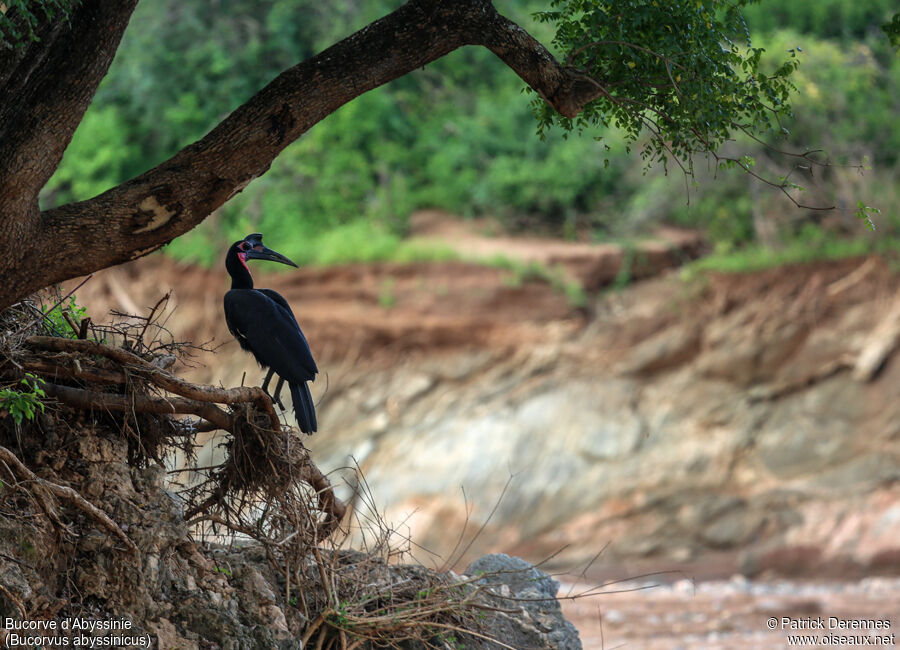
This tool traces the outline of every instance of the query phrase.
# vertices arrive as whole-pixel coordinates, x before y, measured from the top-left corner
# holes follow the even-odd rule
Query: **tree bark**
[[[84,0],[72,13],[70,21],[39,25],[36,34],[39,39],[18,49],[0,49],[0,192],[0,242],[3,252],[0,263],[0,276],[8,280],[0,291],[0,309],[56,279],[44,279],[52,265],[47,263],[63,252],[54,248],[51,234],[43,230],[37,195],[57,168],[74,133],[112,61],[137,0],[110,1]]]
[[[39,213],[36,194],[49,178],[107,67],[136,0],[120,3],[84,0],[70,31],[56,39],[43,62],[34,64],[47,73],[46,81],[33,87],[33,100],[46,102],[46,108],[36,113],[23,109],[18,121],[29,130],[0,145],[0,160],[14,160],[0,171],[0,241],[6,254],[0,257],[0,276],[7,279],[0,288],[0,309],[42,287],[146,255],[199,224],[208,215],[268,169],[274,157],[316,123],[357,96],[423,66],[466,44],[487,46],[564,116],[573,116],[600,93],[597,85],[572,68],[560,65],[546,49],[519,26],[498,14],[489,0],[413,0],[309,60],[288,69],[220,123],[210,133],[160,165],[96,197]],[[66,72],[58,57],[66,43],[75,50],[77,72]],[[84,39],[75,47],[72,39]],[[32,80],[23,85],[32,90]]]

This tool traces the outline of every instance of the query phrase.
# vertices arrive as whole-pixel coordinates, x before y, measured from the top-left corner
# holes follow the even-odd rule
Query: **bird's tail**
[[[289,384],[292,398],[294,411],[297,422],[300,428],[303,433],[311,434],[317,431],[317,423],[314,403],[306,381],[301,382]]]

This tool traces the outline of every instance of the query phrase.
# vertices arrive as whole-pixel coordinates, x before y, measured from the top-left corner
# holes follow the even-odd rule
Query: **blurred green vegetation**
[[[510,230],[524,229],[586,240],[628,239],[664,223],[705,229],[719,257],[756,254],[739,251],[771,251],[759,258],[780,259],[779,252],[800,249],[833,254],[836,247],[859,253],[876,249],[900,234],[900,190],[895,180],[900,169],[900,59],[880,28],[896,9],[894,0],[795,0],[790,3],[765,0],[745,11],[756,46],[765,48],[767,65],[780,65],[789,50],[797,51],[802,65],[795,74],[794,118],[782,124],[791,134],[757,143],[746,138],[725,144],[727,155],[752,155],[756,172],[775,181],[785,173],[807,189],[791,193],[804,204],[839,206],[835,212],[798,210],[783,194],[738,170],[718,171],[713,161],[696,160],[697,177],[687,180],[677,169],[646,171],[638,155],[626,153],[623,135],[613,130],[601,142],[552,130],[542,141],[520,79],[483,48],[466,48],[352,102],[317,125],[282,154],[267,172],[192,232],[168,245],[170,255],[206,264],[219,263],[228,243],[256,230],[265,233],[272,245],[301,264],[331,264],[351,261],[448,259],[450,251],[406,241],[412,211],[434,207],[467,216],[496,214]],[[384,0],[317,2],[310,0],[200,0],[189,3],[159,0],[140,3],[110,72],[42,198],[44,207],[87,198],[152,167],[206,132],[282,70],[310,56],[401,4]],[[548,6],[535,0],[496,1],[498,8],[550,44],[553,27],[533,21],[531,14]],[[867,160],[871,170],[810,166],[776,151],[825,150],[836,165]],[[858,199],[882,209],[873,235],[853,216]]]
[[[805,228],[777,247],[767,246],[757,242],[749,243],[741,248],[723,252],[715,252],[684,267],[682,277],[688,280],[705,271],[714,271],[728,273],[741,273],[757,271],[778,266],[862,256],[873,252],[880,253],[895,262],[900,254],[900,238],[893,236],[869,240],[864,238],[840,237],[813,224],[808,224]]]

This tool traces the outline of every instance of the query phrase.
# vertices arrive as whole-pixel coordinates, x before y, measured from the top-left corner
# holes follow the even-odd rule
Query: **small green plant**
[[[613,281],[611,287],[615,291],[620,291],[626,288],[630,283],[632,279],[632,273],[635,262],[635,257],[637,253],[636,248],[632,242],[628,242],[623,247],[623,253],[622,264]]]
[[[25,559],[30,560],[34,560],[37,554],[35,546],[27,538],[23,537],[19,539],[19,547],[22,554]]]
[[[563,286],[563,290],[566,296],[570,306],[577,308],[583,308],[587,306],[588,302],[588,296],[580,282],[576,280],[565,281]]]
[[[232,576],[232,572],[228,569],[223,567],[216,566],[212,569],[215,573],[219,573],[227,576],[230,577]]]
[[[549,285],[556,291],[563,293],[566,297],[571,307],[580,308],[587,306],[588,297],[581,283],[576,279],[572,279],[561,265],[550,267],[538,261],[524,262],[499,255],[479,261],[485,265],[510,271],[510,275],[505,278],[504,282],[507,286],[519,287],[528,282],[543,282]]]
[[[330,612],[328,616],[331,623],[336,627],[347,629],[351,624],[349,617],[349,611],[348,604],[342,601],[338,603],[337,607]]]
[[[33,421],[38,411],[44,412],[45,408],[41,398],[46,398],[46,393],[41,387],[45,380],[27,372],[25,377],[17,385],[25,388],[9,388],[0,390],[0,409],[8,412],[18,426],[25,420]]]
[[[465,645],[459,641],[459,639],[453,634],[443,633],[437,634],[437,639],[453,650],[465,650]]]
[[[47,305],[42,305],[41,309],[44,314],[44,318],[48,328],[54,335],[69,338],[77,338],[78,333],[72,328],[80,326],[81,322],[86,316],[86,308],[77,304],[74,295],[68,297],[68,304],[64,304],[65,300],[60,302],[51,308]]]

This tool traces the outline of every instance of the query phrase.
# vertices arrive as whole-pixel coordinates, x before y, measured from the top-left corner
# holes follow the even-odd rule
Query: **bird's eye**
[[[249,250],[250,246],[247,242],[241,242],[239,245],[239,249],[242,251],[246,251]]]

